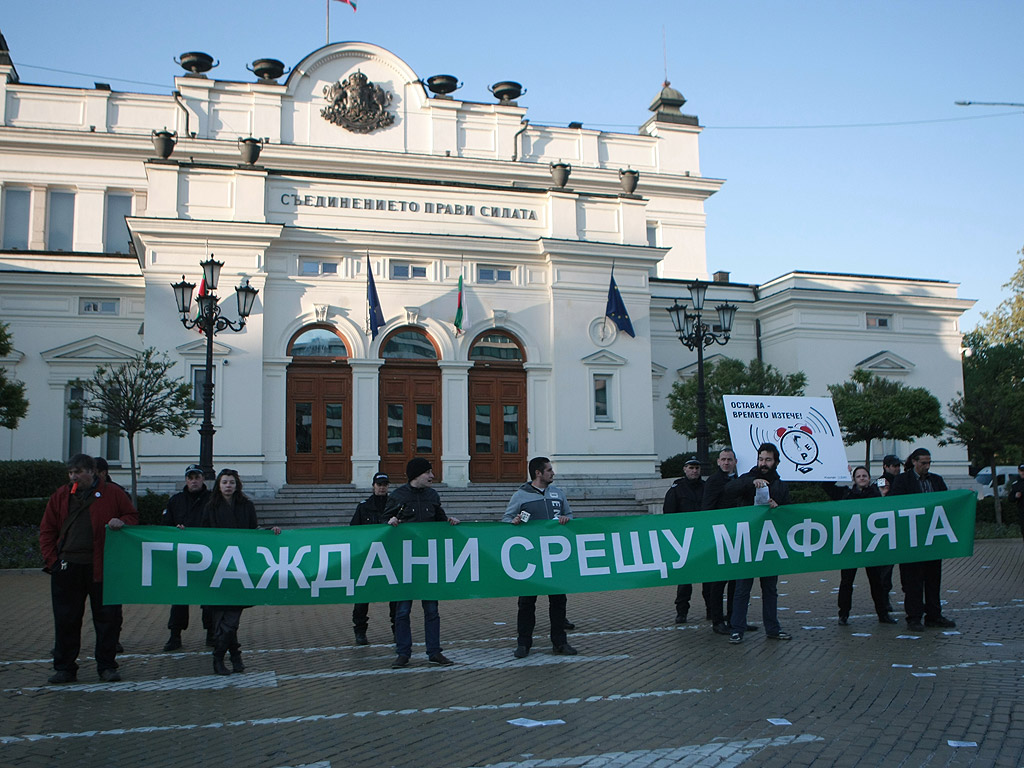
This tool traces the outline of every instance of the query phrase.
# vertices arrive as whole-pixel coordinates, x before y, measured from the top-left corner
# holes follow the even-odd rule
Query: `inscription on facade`
[[[537,221],[538,217],[535,209],[505,206],[456,203],[443,200],[421,201],[303,194],[291,193],[283,193],[280,198],[281,204],[285,206],[358,210],[368,211],[460,216]]]

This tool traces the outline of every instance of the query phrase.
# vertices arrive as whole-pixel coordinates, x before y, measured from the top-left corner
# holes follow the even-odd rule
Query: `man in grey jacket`
[[[531,520],[546,520],[557,519],[561,525],[567,524],[572,517],[571,507],[564,493],[553,485],[554,473],[550,460],[545,457],[536,457],[529,462],[528,469],[532,481],[523,484],[511,497],[502,520],[513,525],[522,525]],[[517,646],[514,652],[515,658],[524,658],[530,653],[536,621],[536,608],[537,596],[520,596],[518,600],[517,633]],[[567,642],[566,629],[566,595],[548,595],[549,604],[550,636],[555,654],[576,655],[577,651]]]

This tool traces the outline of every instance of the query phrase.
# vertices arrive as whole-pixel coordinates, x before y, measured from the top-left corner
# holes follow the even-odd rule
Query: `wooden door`
[[[381,470],[398,479],[404,478],[407,462],[417,456],[431,461],[436,481],[442,479],[441,454],[441,383],[440,372],[435,363],[416,364],[403,360],[396,363],[388,362],[380,368],[380,419],[379,423]]]
[[[470,481],[475,482],[511,482],[527,480],[526,412],[526,375],[522,369],[503,369],[495,367],[482,368],[479,364],[469,371],[469,395]]]
[[[286,430],[287,482],[298,484],[330,484],[351,482],[351,450],[352,434],[351,371],[347,364],[335,363],[328,366],[291,364],[287,374],[287,419]]]

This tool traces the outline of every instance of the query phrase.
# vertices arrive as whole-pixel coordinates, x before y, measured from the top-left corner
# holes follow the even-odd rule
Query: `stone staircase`
[[[371,493],[366,489],[358,489],[351,485],[286,485],[272,498],[253,498],[261,526],[278,525],[286,528],[348,525],[358,503]],[[439,483],[434,486],[439,494],[446,512],[462,521],[499,521],[509,499],[519,484],[474,484],[464,488],[451,488]],[[647,514],[648,508],[634,497],[633,492],[612,486],[577,486],[570,483],[557,483],[567,494],[575,516],[584,517]]]

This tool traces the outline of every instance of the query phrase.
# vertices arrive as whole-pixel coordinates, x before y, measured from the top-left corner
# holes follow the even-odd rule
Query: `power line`
[[[16,68],[35,69],[81,77],[88,78],[95,78],[104,81],[120,82],[162,88],[169,88],[167,83],[158,84],[145,81],[134,80],[99,74],[95,74],[65,70],[38,65],[34,65],[23,63],[16,63]]]

